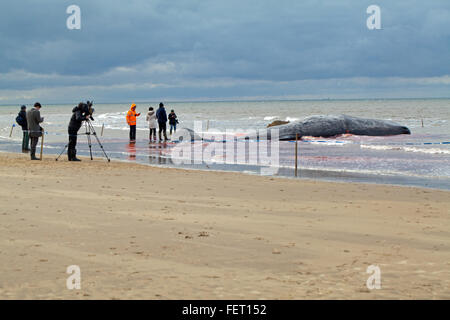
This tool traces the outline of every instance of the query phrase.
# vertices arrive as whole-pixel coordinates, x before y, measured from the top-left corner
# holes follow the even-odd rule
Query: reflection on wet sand
[[[145,153],[146,148],[148,148],[149,160],[149,164],[157,164],[161,165],[173,164],[169,156],[168,158],[168,153],[170,149],[167,143],[150,143],[144,147],[140,145],[135,142],[130,142],[125,144],[126,149],[127,159],[132,161],[136,161],[138,157],[142,157]]]
[[[167,157],[167,153],[163,154],[163,151],[167,151],[168,146],[166,142],[156,143],[150,142],[148,146],[149,150],[149,163],[151,164],[168,165],[173,164],[170,158],[171,157]]]
[[[426,138],[412,135],[406,138],[382,137],[341,137],[337,139],[311,139],[300,141],[298,151],[299,177],[305,178],[343,181],[380,183],[437,188],[448,190],[450,186],[448,172],[448,146],[442,144],[437,148],[439,141],[446,141],[446,136],[427,136],[427,142],[420,145],[418,141]],[[222,142],[210,143],[192,144],[190,158],[184,160],[184,148],[179,152],[173,148],[180,145],[170,141],[166,143],[150,142],[143,139],[131,144],[126,139],[107,139],[103,142],[105,151],[113,160],[126,160],[150,165],[205,170],[236,171],[257,174],[261,173],[261,165],[247,161],[251,155],[255,159],[255,155],[260,152],[258,148],[232,148],[230,152]],[[294,143],[282,141],[279,146],[279,167],[274,175],[294,177]],[[45,142],[44,156],[60,153],[65,143]],[[0,141],[0,151],[21,152],[21,144],[14,141]],[[79,156],[89,156],[89,150],[85,143],[80,143],[78,151]],[[93,148],[94,157],[104,157],[100,148]],[[204,162],[205,154],[212,161]],[[223,153],[216,153],[220,149]]]
[[[133,161],[136,160],[136,144],[135,142],[131,142],[127,144],[128,159]]]

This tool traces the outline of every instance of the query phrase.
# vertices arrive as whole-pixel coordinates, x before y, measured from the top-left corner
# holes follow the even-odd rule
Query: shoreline
[[[313,181],[340,184],[347,184],[376,185],[409,188],[414,188],[441,191],[450,191],[450,188],[441,188],[424,186],[414,185],[410,185],[387,183],[364,181],[365,182],[349,181],[327,178],[298,177],[279,175],[271,175],[267,176],[252,172],[246,171],[231,170],[211,169],[203,169],[180,167],[175,167],[142,163],[137,162],[125,159],[114,159],[116,158],[110,160],[131,164],[146,166],[154,168],[169,169],[175,169],[189,171],[228,173],[233,173],[252,176],[267,177],[278,179],[282,179],[306,181],[315,182]],[[303,169],[300,171],[317,171],[323,172],[323,171],[335,173],[340,173],[340,171],[334,170]],[[85,159],[89,161],[91,160],[85,156],[80,156],[80,159]],[[410,176],[405,175],[400,177],[410,178]],[[292,170],[295,168],[287,168]],[[383,176],[391,176],[387,174]]]
[[[349,183],[392,186],[420,188],[434,190],[450,191],[450,185],[446,184],[450,181],[439,182],[446,179],[431,177],[426,177],[403,175],[364,173],[345,171],[321,169],[299,168],[300,177],[296,177],[286,174],[268,176],[273,178],[328,182],[333,183]],[[109,152],[109,157],[114,161],[133,164],[146,166],[154,168],[171,169],[176,169],[192,171],[213,172],[229,172],[254,176],[265,176],[249,170],[240,170],[229,168],[230,169],[212,168],[215,164],[210,165],[207,169],[193,167],[188,165],[174,166],[159,164],[140,162],[133,160],[116,158],[112,158]],[[0,154],[22,155],[23,153],[0,149]],[[397,182],[399,183],[379,181],[373,179],[383,180],[379,177],[388,178],[397,181],[406,181],[405,183]],[[44,156],[58,156],[60,153],[44,152]],[[282,171],[294,171],[294,168],[286,167],[278,167]],[[87,160],[90,156],[80,153],[79,157]],[[94,159],[102,159],[106,159],[97,155]],[[426,183],[434,185],[432,186],[427,186]],[[61,157],[66,157],[64,153]],[[307,175],[302,176],[302,173]]]

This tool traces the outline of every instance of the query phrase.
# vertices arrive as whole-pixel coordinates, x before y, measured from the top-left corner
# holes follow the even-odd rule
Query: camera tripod
[[[93,160],[92,147],[92,140],[91,135],[93,135],[96,139],[106,159],[110,162],[110,159],[106,153],[102,144],[99,139],[95,130],[90,120],[88,119],[86,120],[85,121],[85,126],[86,132],[78,135],[86,135],[90,153],[90,157],[92,161]],[[58,161],[61,156],[66,150],[68,148],[68,144],[67,143],[62,151],[54,161]]]

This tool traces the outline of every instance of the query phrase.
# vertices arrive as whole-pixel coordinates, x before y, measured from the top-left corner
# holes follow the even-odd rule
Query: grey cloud
[[[257,0],[197,0],[183,1],[173,0],[93,1],[81,0],[76,2],[82,9],[82,30],[69,32],[65,26],[67,15],[64,10],[74,1],[41,1],[21,0],[17,1],[5,1],[0,4],[0,85],[3,90],[32,90],[36,88],[58,88],[101,84],[107,86],[143,83],[207,83],[216,79],[248,80],[255,85],[261,80],[270,82],[276,92],[274,83],[314,79],[410,77],[415,78],[444,76],[450,74],[450,3],[446,0],[427,2],[417,0],[375,1],[382,9],[382,31],[369,31],[365,26],[367,15],[365,10],[374,1],[344,0],[337,1]],[[237,95],[246,93],[238,88],[229,88],[215,91],[205,90],[206,95]],[[262,89],[245,87],[247,94],[257,94]],[[166,88],[170,94],[181,94],[178,90]],[[125,73],[123,68],[136,71]],[[48,75],[34,77],[29,74]],[[200,87],[194,94],[202,93]],[[23,78],[19,77],[21,69]]]

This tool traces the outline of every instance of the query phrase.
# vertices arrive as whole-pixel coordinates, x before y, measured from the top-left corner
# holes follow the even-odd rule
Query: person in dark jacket
[[[171,110],[171,111],[168,116],[168,119],[170,127],[170,135],[172,135],[172,130],[175,134],[176,130],[176,125],[178,124],[178,120],[176,115],[174,111],[175,110]]]
[[[22,152],[28,152],[30,151],[29,146],[29,136],[27,119],[26,112],[26,106],[22,104],[21,109],[16,118],[16,122],[22,127],[23,134],[22,147]]]
[[[26,112],[27,123],[31,142],[30,154],[31,160],[41,160],[35,156],[36,151],[36,147],[39,139],[42,135],[43,129],[40,125],[44,120],[40,115],[41,104],[38,102],[36,102],[33,108]]]
[[[159,141],[162,141],[162,138],[161,133],[163,132],[164,137],[165,141],[167,141],[166,126],[167,120],[168,120],[165,108],[163,103],[160,103],[159,106],[158,111],[157,109],[156,116],[158,121],[159,131]]]
[[[68,160],[71,161],[82,161],[76,157],[76,152],[77,136],[78,132],[81,127],[83,122],[91,118],[92,113],[92,109],[90,105],[86,103],[81,102],[77,107],[73,108],[72,112],[73,112],[68,128],[69,141],[68,148]]]

